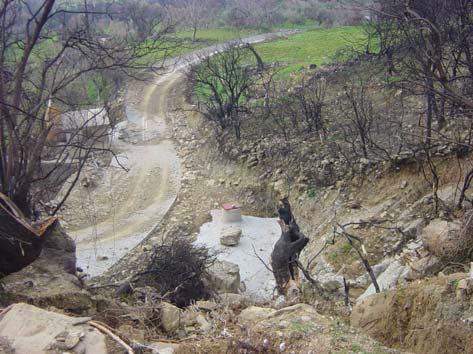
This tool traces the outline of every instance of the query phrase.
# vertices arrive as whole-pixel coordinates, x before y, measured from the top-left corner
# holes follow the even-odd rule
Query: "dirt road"
[[[154,82],[147,84],[141,89],[132,89],[129,99],[138,103],[128,105],[126,126],[121,127],[120,138],[114,142],[114,149],[120,152],[120,161],[131,170],[128,174],[118,169],[117,163],[111,165],[103,175],[107,177],[107,181],[102,181],[93,195],[87,195],[89,203],[101,208],[106,204],[110,211],[101,219],[97,218],[94,208],[89,209],[90,222],[84,227],[83,219],[80,228],[69,232],[76,241],[78,265],[92,276],[99,275],[124,256],[155,230],[175,200],[179,191],[181,176],[180,162],[169,136],[166,124],[166,116],[169,112],[167,103],[171,96],[170,92],[173,86],[185,77],[183,72],[190,63],[194,63],[204,56],[212,55],[225,49],[227,44],[219,44],[195,52],[180,60],[165,64],[168,68],[167,73],[157,76]],[[241,40],[252,44],[287,36],[295,31],[287,31],[254,36]],[[102,196],[109,195],[108,199]]]
[[[129,106],[127,110],[128,121],[122,129],[122,138],[114,142],[114,148],[119,151],[119,160],[131,170],[126,174],[117,171],[116,161],[109,167],[111,176],[118,175],[108,187],[113,189],[112,193],[126,193],[124,200],[114,205],[113,212],[106,220],[70,233],[76,242],[77,248],[78,265],[92,276],[100,274],[134,247],[158,225],[175,200],[179,189],[180,179],[180,163],[172,143],[168,137],[166,123],[166,113],[167,109],[166,98],[174,80],[179,80],[179,73],[174,71],[159,77],[156,81],[145,86],[142,91],[129,93],[142,99],[140,103]]]

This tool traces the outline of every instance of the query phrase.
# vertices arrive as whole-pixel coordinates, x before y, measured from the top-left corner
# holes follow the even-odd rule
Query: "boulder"
[[[319,277],[319,281],[324,290],[330,293],[333,293],[338,291],[341,290],[343,291],[344,286],[343,281],[343,276],[338,275],[334,274],[326,274],[323,276]]]
[[[441,270],[443,263],[439,258],[433,255],[428,255],[428,256],[420,259],[410,264],[410,268],[406,276],[406,280],[415,280],[423,278],[427,276],[433,275],[437,273]]]
[[[106,354],[107,352],[105,336],[97,330],[86,323],[91,318],[83,318],[71,317],[37,308],[31,305],[20,303],[14,305],[5,313],[0,318],[0,338],[3,338],[8,344],[13,353],[20,354],[28,354],[33,353],[38,354],[56,352],[63,352],[87,354]]]
[[[239,293],[240,281],[239,265],[226,261],[218,260],[210,267],[208,271],[209,275],[209,279],[216,291],[226,293]]]
[[[276,313],[276,310],[269,308],[265,308],[253,306],[250,306],[242,311],[238,316],[237,318],[239,323],[245,324],[257,322],[265,319],[268,318],[275,313]]]
[[[181,319],[181,310],[177,307],[169,303],[162,302],[160,306],[160,315],[161,325],[164,330],[168,333],[173,333],[179,328]]]
[[[462,227],[460,222],[451,222],[440,219],[435,219],[428,225],[424,229],[422,233],[422,241],[425,248],[434,255],[445,260],[458,260],[457,257],[461,255],[468,246],[464,239],[460,237],[461,229]]]
[[[221,295],[220,293],[218,300],[221,305],[233,308],[237,308],[246,306],[252,302],[250,298],[247,296],[239,294],[233,293],[222,293]]]
[[[51,306],[75,313],[82,313],[93,309],[94,305],[90,294],[84,289],[82,284],[75,274],[76,266],[75,246],[74,242],[64,231],[57,222],[55,227],[50,230],[46,238],[43,249],[38,259],[18,272],[9,275],[2,279],[3,287],[0,291],[0,305],[6,305],[17,302],[23,302],[42,307]]]
[[[223,245],[228,246],[236,246],[240,241],[240,237],[241,239],[242,232],[241,228],[229,228],[231,229],[226,229],[223,233],[220,239],[220,243]]]

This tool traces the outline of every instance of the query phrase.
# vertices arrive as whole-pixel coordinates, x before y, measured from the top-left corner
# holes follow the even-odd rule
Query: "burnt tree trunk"
[[[57,218],[50,218],[45,222],[40,224],[34,225],[24,216],[16,205],[6,196],[0,193],[0,278],[7,275],[18,271],[34,261],[40,254],[42,250],[44,242],[44,234],[55,222]]]
[[[278,211],[280,218],[279,222],[281,227],[282,233],[280,239],[276,242],[271,255],[271,264],[277,287],[278,293],[282,295],[286,295],[288,285],[291,280],[298,281],[298,262],[299,254],[310,240],[300,231],[299,227],[295,221],[290,205],[287,198],[283,198],[279,206]]]

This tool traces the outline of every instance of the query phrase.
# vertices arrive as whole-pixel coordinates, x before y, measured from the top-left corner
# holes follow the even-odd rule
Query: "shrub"
[[[207,269],[216,261],[216,255],[203,246],[196,246],[187,238],[180,236],[174,238],[169,242],[164,242],[160,245],[155,247],[145,274],[147,284],[156,288],[163,299],[181,307],[189,306],[193,301],[209,298],[211,291],[204,279],[207,274]]]

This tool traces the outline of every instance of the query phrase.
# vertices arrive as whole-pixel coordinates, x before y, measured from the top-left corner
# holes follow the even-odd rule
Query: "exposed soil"
[[[473,310],[471,300],[471,286],[464,290],[461,289],[460,280],[469,278],[467,274],[458,273],[448,276],[442,276],[415,282],[396,290],[367,298],[355,307],[352,316],[352,322],[363,329],[375,338],[390,346],[401,348],[407,348],[417,353],[473,353]]]
[[[256,171],[248,170],[245,166],[227,160],[218,153],[210,130],[203,125],[203,119],[198,113],[192,112],[194,108],[182,93],[186,91],[186,82],[183,74],[178,74],[174,79],[167,94],[167,99],[162,109],[166,111],[165,118],[173,138],[181,164],[182,177],[180,190],[175,202],[164,219],[154,233],[115,265],[100,278],[121,281],[128,275],[133,274],[146,265],[146,260],[150,253],[153,244],[160,243],[166,235],[172,236],[175,231],[194,238],[197,234],[201,225],[211,219],[209,212],[226,202],[234,202],[242,205],[243,214],[257,216],[274,216],[274,207],[270,198],[265,195],[264,184],[259,181]]]
[[[78,265],[91,275],[97,275],[124,256],[128,250],[134,247],[156,227],[172,205],[179,189],[180,179],[180,167],[179,160],[172,144],[169,140],[164,118],[165,112],[165,99],[174,79],[173,74],[165,74],[147,85],[137,85],[130,90],[129,96],[128,121],[126,127],[118,133],[122,136],[113,144],[118,154],[118,161],[112,160],[110,167],[99,170],[97,178],[90,177],[96,188],[82,185],[77,187],[73,198],[68,200],[68,214],[72,219],[65,219],[69,224],[71,236],[75,239],[77,246]],[[119,163],[130,169],[128,173],[121,169]],[[70,213],[71,209],[76,211],[75,215]],[[76,207],[86,204],[82,209]]]

